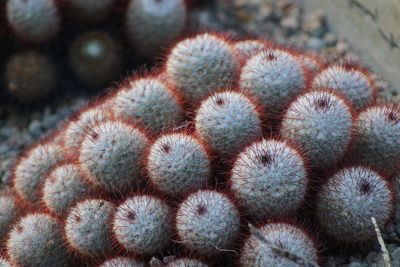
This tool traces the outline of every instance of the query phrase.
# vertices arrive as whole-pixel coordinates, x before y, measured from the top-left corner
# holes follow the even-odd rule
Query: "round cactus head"
[[[309,92],[298,97],[289,107],[282,121],[281,134],[283,137],[302,147],[307,157],[309,158],[311,166],[317,168],[324,168],[335,163],[343,157],[349,146],[353,135],[353,121],[351,109],[344,99],[330,91],[317,90]]]
[[[303,202],[306,193],[308,182],[307,172],[303,156],[296,150],[283,141],[265,139],[252,144],[239,154],[234,164],[230,181],[234,196],[238,199],[240,204],[248,214],[257,221],[273,217],[280,217],[294,213],[300,206]]]
[[[12,262],[22,266],[35,266],[39,267],[54,266],[70,266],[72,262],[67,249],[64,247],[62,235],[62,227],[61,222],[45,213],[31,213],[21,219],[13,228],[9,235],[7,242],[7,252]]]
[[[236,42],[233,46],[234,49],[239,62],[242,66],[245,65],[246,61],[255,55],[262,51],[266,50],[267,48],[266,44],[263,41],[255,39],[256,40],[248,40]]]
[[[38,203],[41,197],[41,189],[50,171],[58,164],[64,160],[63,150],[61,146],[52,144],[48,142],[46,143],[40,143],[27,151],[19,160],[14,170],[13,179],[14,187],[18,195],[29,203],[34,204]]]
[[[112,112],[108,108],[104,102],[99,104],[95,103],[94,105],[88,105],[80,110],[77,114],[73,114],[69,120],[68,120],[63,132],[62,133],[62,144],[64,148],[67,155],[72,158],[78,158],[79,148],[88,131],[98,123],[101,121],[106,120],[112,117]]]
[[[351,103],[354,108],[360,109],[370,104],[375,102],[378,92],[371,74],[366,70],[354,64],[331,64],[319,72],[314,78],[312,82],[314,87],[328,87],[344,95]]]
[[[301,63],[295,56],[283,50],[277,49],[268,49],[257,54],[249,59],[243,67],[241,72],[239,85],[241,90],[258,100],[264,109],[266,114],[270,116],[278,114],[284,111],[295,96],[302,92],[305,88],[305,78]]]
[[[400,221],[400,195],[399,193],[395,193],[395,202],[396,200],[395,209],[395,219],[396,223],[399,223]],[[394,186],[394,192],[400,192],[400,174],[399,174],[395,176],[393,180]]]
[[[100,199],[88,199],[80,202],[70,210],[66,220],[64,230],[68,246],[70,250],[82,257],[99,259],[112,253],[112,239],[111,230],[112,218],[115,211],[115,206],[110,202]]]
[[[179,197],[189,192],[205,186],[211,175],[211,166],[209,156],[203,145],[194,137],[190,135],[182,133],[173,133],[161,136],[154,142],[147,157],[147,163],[146,165],[149,175],[150,182],[159,190],[173,197]]]
[[[260,115],[255,105],[243,94],[229,91],[215,93],[203,101],[196,113],[195,120],[196,133],[214,153],[219,154],[227,153],[228,154],[234,154],[241,148],[250,142],[262,136],[261,122]]]
[[[114,258],[107,260],[97,267],[144,267],[146,266],[145,263],[133,258],[129,257],[114,257]]]
[[[357,138],[353,154],[356,159],[360,162],[390,174],[394,173],[398,173],[400,160],[400,145],[399,141],[400,137],[400,111],[398,106],[386,104],[372,106],[367,108],[358,115],[355,125]]]
[[[59,217],[66,215],[67,211],[80,200],[93,194],[93,190],[88,180],[83,172],[77,164],[69,163],[62,163],[51,171],[45,182],[43,190],[43,200],[47,209]]]
[[[184,40],[178,43],[172,50],[167,59],[166,66],[166,70],[172,82],[176,88],[183,96],[188,103],[194,105],[198,104],[201,99],[221,88],[225,87],[236,79],[239,64],[235,56],[235,52],[229,43],[223,38],[213,34],[205,33]]]
[[[54,36],[58,31],[60,27],[60,16],[58,13],[58,8],[53,0],[8,0],[6,8],[8,22],[15,32],[21,39],[36,43],[39,43],[47,40]]]
[[[317,246],[309,235],[302,227],[286,223],[270,223],[258,228],[256,233],[251,234],[249,238],[245,241],[244,246],[240,254],[240,264],[244,267],[258,266],[295,267],[306,266],[297,262],[299,259],[312,263],[317,266],[319,259]]]
[[[380,229],[384,228],[386,224],[392,216],[394,211],[394,196],[392,183],[387,180],[376,172],[364,167],[357,166],[342,169],[329,178],[318,193],[316,213],[318,222],[326,233],[335,240],[341,242],[349,244],[360,243],[367,241],[376,235],[372,221],[372,217],[375,218]]]
[[[80,18],[87,20],[96,21],[98,21],[105,18],[109,11],[115,1],[116,0],[84,0],[86,1],[78,0],[67,0],[66,2],[69,4],[74,13],[73,14]]]
[[[211,257],[220,254],[221,250],[228,249],[232,247],[239,234],[240,222],[239,212],[232,200],[224,194],[213,190],[200,190],[189,195],[179,206],[176,216],[176,227],[179,238],[184,246],[190,250],[195,252],[204,257]]]
[[[180,34],[184,30],[187,15],[186,0],[131,0],[128,6],[126,16],[127,35],[138,54],[146,58],[151,58],[158,55],[162,51],[161,48],[167,48]]]
[[[6,68],[6,80],[9,92],[20,101],[27,102],[35,101],[45,97],[52,91],[55,84],[55,70],[53,65],[48,58],[40,53],[33,50],[28,50],[16,54],[9,59]]]
[[[6,236],[12,228],[14,223],[26,212],[24,205],[20,201],[20,199],[12,192],[8,192],[7,190],[1,189],[3,190],[0,194],[0,250],[6,238]]]
[[[3,267],[15,267],[15,265],[11,263],[11,262],[4,258],[0,257],[0,266]]]
[[[79,161],[83,170],[87,172],[90,180],[95,184],[109,192],[114,193],[122,193],[127,192],[137,186],[141,178],[144,167],[144,161],[145,151],[148,141],[147,137],[137,128],[130,124],[117,120],[105,120],[98,123],[89,130],[82,142],[79,151]]]
[[[113,232],[119,244],[129,252],[132,252],[141,256],[150,256],[162,252],[170,244],[172,235],[172,223],[173,219],[171,215],[171,211],[168,205],[161,199],[148,195],[136,195],[125,200],[118,208],[113,221]]]
[[[301,64],[302,66],[306,77],[308,77],[310,76],[320,69],[322,64],[319,58],[316,56],[306,52],[299,52],[301,53],[297,53],[296,56],[298,60]]]
[[[116,115],[128,121],[132,121],[132,123],[137,123],[150,130],[156,133],[163,131],[168,131],[179,125],[183,119],[183,111],[179,99],[173,91],[163,83],[156,78],[150,77],[145,78],[140,78],[129,81],[110,99],[113,105],[113,109]]]
[[[100,31],[90,31],[84,33],[71,43],[69,53],[69,57],[71,66],[78,80],[90,86],[97,87],[107,86],[112,80],[117,77],[121,67],[121,58],[119,48],[114,39],[107,33]]]
[[[168,262],[165,266],[168,267],[208,267],[210,266],[197,259],[189,258],[178,258]]]

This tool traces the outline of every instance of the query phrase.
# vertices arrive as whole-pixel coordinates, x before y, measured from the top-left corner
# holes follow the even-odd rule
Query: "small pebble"
[[[307,16],[303,25],[303,30],[311,35],[321,37],[326,31],[327,30],[325,26],[326,22],[325,16],[323,12],[323,10],[319,9],[312,13]]]
[[[330,256],[331,257],[327,257],[326,262],[327,267],[334,267],[336,266],[334,257]]]
[[[387,244],[387,249],[389,253],[391,253],[398,248],[400,247],[396,244],[392,244],[394,243],[390,244]]]
[[[347,266],[350,267],[360,267],[363,265],[359,262],[352,262]]]
[[[336,265],[345,264],[349,263],[348,262],[348,259],[345,257],[341,255],[337,255],[336,257],[335,255],[335,261]]]
[[[349,262],[358,262],[362,260],[362,256],[359,254],[355,254],[349,257]]]
[[[390,253],[392,260],[400,262],[400,247],[396,248],[393,252]]]
[[[319,38],[315,37],[311,37],[307,42],[308,47],[314,50],[320,51],[323,47],[323,41]]]
[[[367,258],[367,262],[370,264],[371,264],[375,262],[377,262],[378,254],[377,252],[373,251],[372,251],[368,254]]]
[[[336,49],[337,53],[342,54],[343,54],[348,51],[349,47],[347,43],[348,42],[343,41],[345,40],[340,40],[336,45]]]
[[[398,218],[398,224],[396,224],[395,229],[396,232],[398,237],[400,237],[400,212],[398,214],[396,214]],[[400,210],[400,209],[399,207],[399,212]],[[399,204],[398,206],[400,206]]]
[[[326,45],[328,46],[332,46],[336,44],[337,43],[337,39],[335,35],[332,33],[329,32],[327,33],[323,36],[323,40]]]
[[[41,125],[39,121],[37,120],[33,120],[29,125],[28,129],[30,133],[36,137],[40,137],[41,133],[42,135]]]
[[[289,17],[282,20],[281,23],[282,27],[286,29],[290,32],[293,32],[299,28],[299,22],[294,18]]]

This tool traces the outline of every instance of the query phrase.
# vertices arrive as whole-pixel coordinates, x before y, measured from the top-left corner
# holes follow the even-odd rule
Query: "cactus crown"
[[[227,248],[232,247],[233,243],[237,237],[240,224],[240,220],[239,213],[234,203],[225,195],[216,191],[210,190],[199,190],[186,198],[179,206],[176,217],[176,224],[178,235],[184,245],[188,248],[198,253],[203,256],[208,257],[219,253],[218,248]]]
[[[305,86],[305,79],[303,70],[300,62],[295,56],[281,49],[268,49],[257,54],[249,59],[243,67],[241,72],[239,85],[241,90],[258,100],[261,105],[265,108],[265,112],[271,116],[282,112],[293,98],[304,90]]]
[[[400,135],[400,114],[399,107],[389,104],[380,104],[368,107],[360,113],[356,119],[356,128],[358,136],[353,154],[361,162],[389,174],[397,173],[399,170],[399,163],[400,147],[398,142]]]
[[[317,206],[317,212],[318,220],[322,226],[331,237],[339,241],[350,243],[362,243],[374,236],[373,227],[371,218],[375,217],[379,226],[382,229],[393,215],[394,199],[392,184],[376,172],[364,167],[358,166],[341,169],[332,176],[322,187],[318,195]]]
[[[342,158],[347,151],[353,136],[353,115],[351,109],[343,98],[330,91],[316,90],[300,95],[289,107],[282,121],[281,132],[282,137],[286,138],[301,146],[309,158],[311,164],[314,166],[326,167],[327,165],[332,164]]]
[[[237,75],[238,63],[231,45],[224,39],[216,35],[205,33],[182,41],[175,46],[168,57],[166,64],[166,71],[178,90],[189,104],[197,104],[203,98],[219,89],[225,87],[235,79]]]
[[[321,70],[313,79],[313,86],[320,87],[328,87],[344,95],[356,109],[360,109],[369,104],[373,104],[375,101],[377,93],[377,89],[371,75],[367,70],[362,68],[357,65],[347,63],[345,64],[332,64]]]
[[[226,91],[213,94],[202,102],[196,114],[195,120],[196,133],[211,149],[217,153],[236,153],[242,146],[247,144],[254,139],[261,137],[261,122],[260,115],[257,108],[244,94],[231,91]]]
[[[306,193],[308,181],[306,165],[301,154],[286,143],[278,140],[263,140],[252,144],[239,154],[232,168],[231,183],[231,187],[235,196],[242,204],[252,217],[262,220],[276,216],[280,217],[294,212],[301,204]],[[287,206],[284,210],[277,208]]]

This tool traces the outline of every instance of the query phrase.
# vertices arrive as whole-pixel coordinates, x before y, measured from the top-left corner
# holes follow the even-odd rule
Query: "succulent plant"
[[[357,116],[355,125],[357,136],[355,147],[353,153],[358,162],[365,164],[390,174],[399,172],[400,146],[399,140],[400,136],[400,112],[398,106],[387,104],[380,104],[368,107],[360,113]]]
[[[184,133],[173,133],[160,136],[152,145],[147,156],[147,162],[146,166],[149,174],[149,180],[159,190],[171,196],[180,197],[191,191],[198,189],[206,185],[211,176],[211,165],[209,156],[206,149],[199,140],[192,136]]]
[[[167,48],[180,34],[184,29],[187,16],[186,0],[130,0],[127,10],[126,17],[126,29],[128,37],[132,44],[142,57],[150,58],[159,55],[163,48]]]
[[[102,102],[100,103],[94,103],[97,105],[88,105],[81,109],[77,114],[73,114],[69,120],[65,124],[65,126],[62,132],[62,145],[65,150],[65,154],[72,158],[77,158],[79,153],[79,149],[81,144],[88,132],[88,128],[89,130],[100,122],[104,120],[112,118],[112,112],[107,108],[106,103]]]
[[[66,219],[64,230],[68,246],[70,250],[80,255],[85,257],[98,259],[112,253],[111,230],[112,217],[115,211],[115,205],[108,201],[101,199],[87,199],[78,203],[72,208],[70,210]]]
[[[214,153],[231,155],[237,152],[238,150],[252,141],[262,136],[261,121],[260,115],[255,104],[254,104],[243,94],[231,91],[225,91],[213,94],[202,102],[196,113],[194,121],[197,135]]]
[[[334,90],[342,94],[350,101],[354,108],[360,109],[369,104],[373,104],[375,102],[377,95],[377,89],[370,73],[365,69],[353,64],[332,64],[321,70],[314,78],[312,82],[314,87],[326,87]]]
[[[297,59],[301,64],[306,78],[311,78],[308,76],[311,76],[318,72],[322,65],[321,59],[314,55],[306,52],[300,52],[302,53],[297,53],[295,54]]]
[[[4,258],[0,258],[0,266],[3,267],[15,267],[15,265],[14,265],[6,259]]]
[[[229,197],[222,193],[212,190],[200,190],[191,194],[180,204],[176,216],[176,227],[179,238],[182,244],[187,248],[205,257],[210,257],[219,254],[221,250],[228,249],[234,245],[234,241],[238,238],[240,223],[240,218],[238,209]]]
[[[110,100],[112,102],[113,110],[116,115],[128,121],[142,125],[145,128],[157,133],[164,131],[169,131],[173,129],[173,127],[180,125],[183,119],[183,109],[178,98],[171,88],[170,88],[155,78],[148,77],[129,80],[124,87],[123,85]]]
[[[261,52],[267,49],[267,45],[261,40],[256,39],[252,40],[247,40],[236,42],[233,46],[234,49],[236,53],[238,60],[241,64],[243,66],[246,62],[248,60],[260,52]]]
[[[324,231],[331,237],[337,241],[350,244],[361,243],[367,241],[375,236],[373,223],[372,222],[372,216],[377,220],[378,226],[382,229],[391,218],[393,214],[395,201],[393,191],[393,184],[375,171],[369,169],[361,166],[355,166],[342,169],[329,178],[319,191],[316,207],[316,213],[319,223]]]
[[[284,111],[293,99],[295,97],[305,89],[305,78],[301,63],[295,56],[281,49],[268,49],[257,54],[249,59],[243,67],[241,71],[239,85],[240,89],[251,96],[259,102],[268,116],[276,115]]]
[[[19,52],[12,56],[9,60],[6,67],[6,80],[9,92],[16,98],[23,102],[32,102],[48,96],[53,91],[55,84],[55,68],[52,62],[46,56],[39,52],[34,50],[28,50]]]
[[[307,190],[308,180],[308,174],[304,158],[297,150],[293,148],[285,141],[271,140],[267,140],[263,139],[248,146],[240,153],[234,163],[230,180],[231,187],[234,195],[247,213],[256,220],[262,220],[273,217],[283,217],[293,213],[299,208],[303,201]]]
[[[33,204],[37,204],[41,198],[41,188],[51,169],[64,160],[63,150],[61,146],[53,144],[50,142],[44,142],[36,145],[27,151],[25,153],[19,160],[15,167],[13,179],[13,185],[18,195],[28,203]]]
[[[10,190],[6,190],[0,193],[0,249],[7,237],[7,235],[12,228],[13,224],[26,212],[26,207],[20,203],[20,199],[14,194]]]
[[[83,170],[88,173],[89,180],[111,193],[119,193],[124,192],[137,185],[140,181],[141,177],[141,173],[144,167],[145,148],[148,144],[148,140],[144,133],[134,126],[119,120],[108,120],[99,122],[88,131],[80,146],[79,153],[79,162]]]
[[[337,162],[342,158],[347,151],[352,140],[353,128],[353,122],[352,111],[344,99],[330,91],[316,90],[300,95],[289,107],[282,121],[281,132],[282,137],[289,140],[298,145],[303,149],[313,167],[317,167],[324,168]]]
[[[78,164],[63,163],[52,170],[46,180],[43,189],[43,200],[47,209],[52,213],[60,217],[66,215],[69,209],[77,203],[78,201],[88,197],[94,192],[88,180]]]
[[[78,36],[72,43],[70,47],[69,54],[70,64],[78,80],[90,86],[96,87],[107,86],[113,79],[117,77],[121,69],[122,61],[119,48],[117,43],[110,35],[105,32],[97,30],[98,31],[92,31],[86,32]]]
[[[142,262],[133,258],[127,257],[116,257],[111,259],[110,259],[102,263],[99,267],[145,267],[145,264]]]
[[[153,255],[163,251],[168,246],[171,241],[172,233],[172,219],[170,207],[162,199],[148,195],[136,195],[125,200],[117,209],[113,223],[113,233],[120,245],[128,251],[143,256]]]
[[[24,217],[18,222],[14,226],[10,233],[7,243],[7,252],[12,262],[22,266],[42,267],[51,266],[71,266],[72,260],[63,242],[62,235],[62,226],[61,222],[47,214],[43,213],[31,213]]]
[[[269,223],[258,228],[258,231],[262,234],[265,241],[253,234],[247,238],[240,254],[240,264],[244,267],[260,267],[265,266],[288,267],[296,267],[305,266],[298,263],[292,258],[287,257],[288,253],[278,253],[277,249],[285,252],[287,251],[317,265],[319,260],[317,247],[310,235],[301,227],[293,224],[285,223]]]
[[[179,258],[169,262],[164,266],[171,267],[207,267],[210,266],[206,264],[199,260],[190,258]]]
[[[60,25],[60,17],[58,9],[55,2],[52,0],[8,0],[6,6],[8,22],[15,32],[20,38],[31,42],[38,43],[46,41],[55,35],[59,31]]]
[[[235,53],[230,43],[224,38],[213,34],[205,33],[184,40],[176,44],[172,49],[166,61],[166,71],[171,82],[188,103],[194,105],[198,104],[200,101],[211,93],[228,85],[235,80],[238,74],[239,64],[235,56]]]

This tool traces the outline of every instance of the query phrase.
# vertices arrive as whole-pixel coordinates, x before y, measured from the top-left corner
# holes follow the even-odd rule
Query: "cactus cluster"
[[[373,217],[382,230],[393,217],[395,201],[395,179],[399,174],[399,159],[400,113],[398,107],[387,103],[379,103],[371,74],[363,68],[343,62],[328,62],[264,40],[234,41],[222,35],[203,33],[178,42],[166,56],[164,68],[147,74],[130,77],[115,90],[90,103],[64,122],[54,134],[30,148],[21,157],[14,169],[13,187],[0,197],[1,244],[5,249],[5,260],[18,266],[68,266],[81,263],[97,266],[143,266],[154,257],[173,256],[173,260],[163,260],[166,266],[300,266],[300,260],[323,266],[320,254],[321,244],[353,247],[368,243],[374,236]]]

